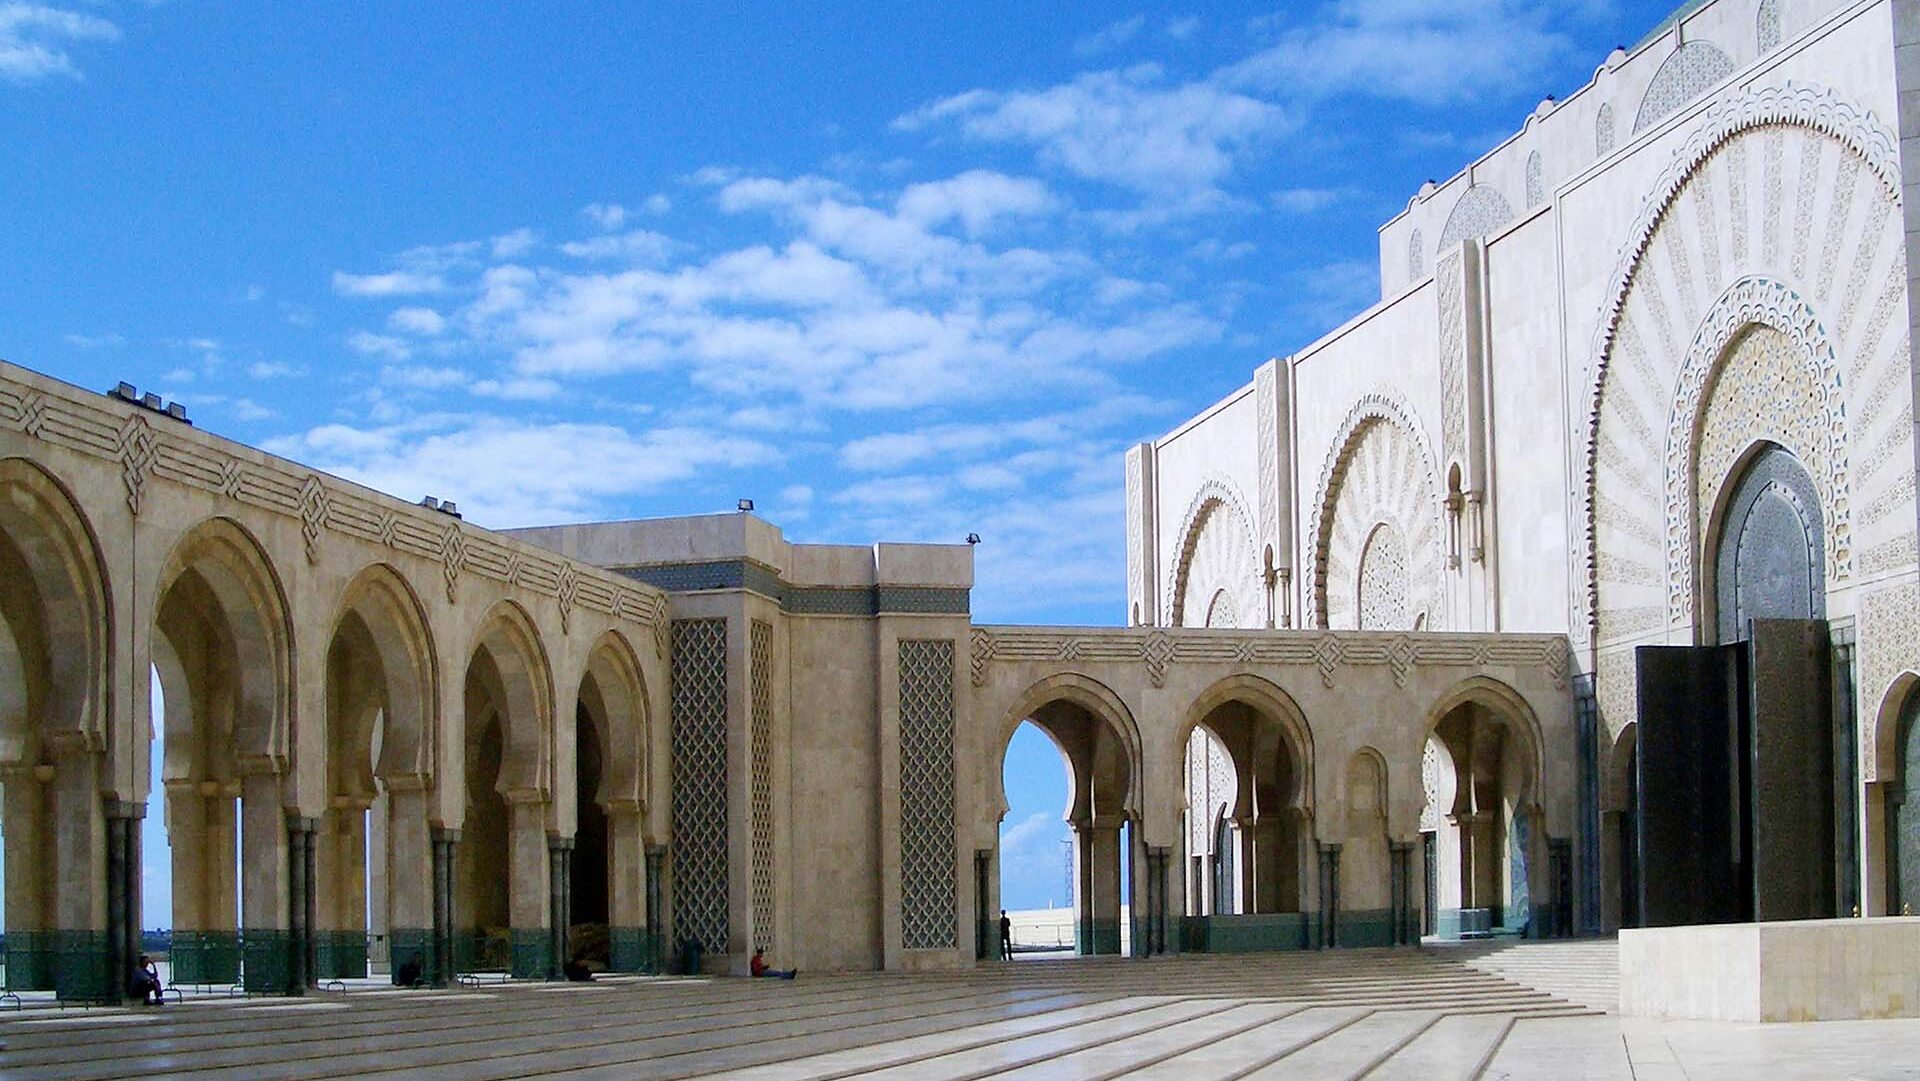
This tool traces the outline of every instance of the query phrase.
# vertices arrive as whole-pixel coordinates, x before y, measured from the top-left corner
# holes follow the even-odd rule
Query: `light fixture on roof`
[[[965,538],[966,542],[969,546],[977,545],[982,542],[979,534],[970,532]]]
[[[737,501],[737,511],[744,513],[748,513],[753,512],[755,508],[754,501],[750,498],[742,498]]]

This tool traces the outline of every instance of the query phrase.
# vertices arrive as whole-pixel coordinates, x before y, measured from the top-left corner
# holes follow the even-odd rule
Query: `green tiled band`
[[[421,967],[421,980],[431,984],[440,982],[440,974],[436,971],[433,944],[433,937],[430,929],[412,928],[391,928],[388,933],[389,949],[389,973],[397,973],[402,965],[410,959],[417,959]]]
[[[284,929],[243,929],[241,936],[242,967],[242,984],[246,992],[253,994],[287,994],[294,990],[292,955],[292,933]]]
[[[1182,918],[1182,941],[1185,949],[1198,952],[1230,953],[1290,951],[1308,948],[1309,917],[1302,913],[1278,913],[1274,914],[1189,917]]]
[[[314,952],[314,977],[319,980],[364,978],[368,971],[368,939],[365,933],[359,931],[336,930],[313,932]]]
[[[1337,944],[1342,947],[1360,948],[1393,946],[1394,942],[1394,928],[1393,911],[1388,909],[1341,911],[1337,919]]]
[[[1087,920],[1081,922],[1076,943],[1076,952],[1081,954],[1104,955],[1118,955],[1121,951],[1121,925],[1119,920]]]
[[[119,998],[125,989],[108,972],[108,937],[105,931],[62,930],[42,933],[51,937],[54,971],[54,988],[60,999],[78,1001],[105,1001]]]
[[[176,985],[216,985],[229,986],[240,982],[241,959],[240,936],[236,931],[213,931],[175,930],[169,954],[171,962],[171,982]]]
[[[16,992],[53,990],[56,986],[57,955],[52,932],[34,931],[8,931],[5,935],[5,989]]]
[[[554,973],[553,944],[549,929],[543,928],[514,928],[511,933],[512,947],[511,975],[515,978],[538,979],[550,978]]]
[[[658,974],[660,967],[660,956],[657,943],[647,929],[615,926],[610,929],[610,969],[616,972],[648,974]]]

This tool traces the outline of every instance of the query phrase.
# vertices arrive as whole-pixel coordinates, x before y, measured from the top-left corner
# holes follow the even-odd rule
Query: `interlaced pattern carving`
[[[671,745],[675,926],[680,937],[696,939],[710,952],[725,952],[729,935],[728,900],[727,710],[726,705],[727,625],[724,619],[680,620],[672,622]]]
[[[954,802],[954,648],[951,639],[901,641],[899,659],[902,923],[903,945],[909,949],[949,949],[957,945],[957,902],[955,890],[956,832]]]

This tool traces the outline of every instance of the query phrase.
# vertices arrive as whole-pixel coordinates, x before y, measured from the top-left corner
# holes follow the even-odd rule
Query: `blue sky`
[[[405,496],[454,498],[482,526],[709,512],[748,496],[796,542],[953,541],[978,531],[978,620],[1119,623],[1124,611],[1121,452],[1230,392],[1264,359],[1296,350],[1377,298],[1376,231],[1427,178],[1444,178],[1518,126],[1542,96],[1576,89],[1617,43],[1630,44],[1666,14],[1666,3],[1352,0],[1315,4],[1077,5],[897,3],[686,5],[254,4],[62,0],[52,5],[0,2],[0,138],[14,160],[0,175],[0,356],[94,388],[123,379],[187,403],[197,424]],[[1008,904],[1041,905],[1058,892],[1059,766],[1043,740],[1011,758],[1016,839],[1051,857],[1009,862]]]

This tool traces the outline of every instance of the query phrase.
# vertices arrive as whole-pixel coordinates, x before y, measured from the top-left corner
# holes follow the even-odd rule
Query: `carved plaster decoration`
[[[1444,252],[1463,240],[1483,237],[1512,221],[1514,214],[1506,198],[1495,189],[1485,184],[1472,184],[1458,199],[1449,215],[1439,240],[1439,251]]]
[[[1436,281],[1438,288],[1438,337],[1441,383],[1442,459],[1450,464],[1463,462],[1466,445],[1465,425],[1466,391],[1465,263],[1464,252],[1452,251],[1442,259],[1436,270]]]
[[[1910,582],[1870,592],[1863,598],[1857,621],[1860,718],[1858,724],[1859,760],[1865,782],[1893,779],[1883,774],[1876,737],[1881,708],[1892,685],[1904,672],[1920,672],[1920,585]]]
[[[155,466],[159,453],[159,443],[145,417],[135,414],[128,417],[120,432],[117,448],[128,505],[136,516],[140,513],[145,485]]]
[[[1758,50],[1763,54],[1775,48],[1781,43],[1783,34],[1779,0],[1761,0],[1756,15],[1756,39]]]
[[[1613,109],[1610,103],[1602,103],[1596,118],[1596,147],[1597,155],[1604,158],[1613,151],[1616,141],[1615,119]]]
[[[300,513],[303,543],[308,562],[312,563],[318,560],[320,539],[324,533],[331,510],[326,490],[317,475],[309,474],[302,484],[300,500]]]
[[[1882,548],[1890,539],[1895,513],[1868,522],[1863,508],[1901,505],[1898,488],[1909,470],[1886,470],[1871,478],[1847,472],[1847,445],[1910,444],[1911,434],[1893,432],[1895,415],[1871,387],[1897,385],[1904,370],[1904,334],[1889,334],[1906,273],[1897,224],[1898,162],[1894,137],[1871,114],[1821,88],[1791,84],[1730,93],[1701,114],[1629,228],[1596,327],[1587,376],[1586,469],[1574,495],[1584,522],[1576,557],[1575,632],[1603,645],[1691,631],[1691,509],[1670,515],[1671,492],[1682,493],[1676,509],[1698,498],[1692,473],[1656,489],[1644,464],[1677,455],[1683,469],[1696,469],[1700,450],[1672,403],[1705,383],[1719,358],[1710,345],[1756,322],[1773,327],[1806,348],[1822,442],[1829,450],[1821,469],[1828,492],[1845,496],[1852,515],[1831,547],[1830,575],[1841,581],[1852,574],[1852,551]],[[1801,190],[1828,182],[1857,185],[1861,192],[1831,197],[1840,209],[1866,201],[1868,227],[1835,247],[1832,217],[1798,209]],[[1887,282],[1878,293],[1862,287],[1841,300],[1838,320],[1809,301],[1826,272],[1805,256],[1800,277],[1790,268],[1796,247],[1848,268],[1847,283]],[[1788,161],[1817,163],[1811,184],[1786,182]],[[1754,280],[1736,300],[1728,282],[1711,280],[1713,269],[1737,281]],[[1854,315],[1873,296],[1879,297],[1864,321]],[[1688,388],[1679,382],[1691,356]]]
[[[1278,412],[1278,364],[1261,365],[1255,376],[1256,398],[1256,426],[1258,473],[1259,543],[1272,547],[1276,554],[1280,549],[1279,435],[1277,430]]]
[[[1442,505],[1436,470],[1418,424],[1398,398],[1382,391],[1363,396],[1345,419],[1323,465],[1309,527],[1314,546],[1313,624],[1321,627],[1357,627],[1363,549],[1381,523],[1389,523],[1405,551],[1405,622],[1393,629],[1411,629],[1423,614],[1423,629],[1439,629],[1441,622],[1439,585],[1444,565]]]
[[[1642,99],[1633,129],[1636,135],[1697,98],[1706,90],[1732,74],[1735,63],[1722,50],[1705,40],[1686,41],[1670,55],[1656,73]]]
[[[1539,151],[1535,150],[1529,154],[1525,168],[1525,197],[1527,209],[1531,210],[1545,201],[1545,186],[1543,162]]]
[[[1263,586],[1257,542],[1253,530],[1253,518],[1242,495],[1226,478],[1214,477],[1202,484],[1184,517],[1176,557],[1169,570],[1163,623],[1172,626],[1202,626],[1215,594],[1223,589],[1232,596],[1235,613],[1256,613],[1263,610],[1260,597]]]
[[[1421,280],[1425,275],[1425,256],[1423,236],[1420,229],[1416,228],[1410,231],[1408,246],[1408,284]]]
[[[1826,531],[1827,578],[1844,582],[1852,573],[1848,454],[1838,359],[1811,309],[1784,284],[1751,276],[1736,282],[1709,312],[1682,363],[1667,426],[1664,493],[1669,626],[1691,622],[1694,611],[1695,566],[1706,557],[1706,521],[1739,456],[1757,439],[1766,438],[1789,449],[1808,470],[1820,492]]]
[[[1161,630],[1063,631],[999,627],[974,629],[971,644],[973,685],[987,686],[995,664],[1142,665],[1153,687],[1164,687],[1167,670],[1176,665],[1286,666],[1316,669],[1330,688],[1345,669],[1387,669],[1399,685],[1418,668],[1526,668],[1544,672],[1558,690],[1568,687],[1569,653],[1566,638],[1550,635],[1472,635],[1459,633],[1443,636],[1344,631],[1264,631],[1240,635],[1171,633]]]
[[[1146,602],[1144,583],[1150,579],[1152,571],[1147,567],[1145,544],[1145,507],[1143,449],[1136,447],[1125,456],[1125,500],[1127,524],[1127,580],[1134,605]],[[1140,621],[1130,609],[1128,622],[1136,623]]]

